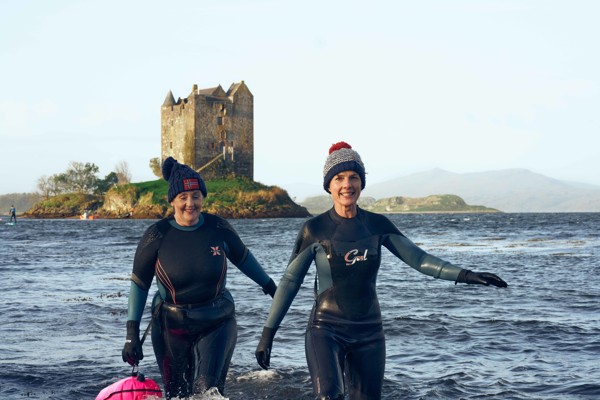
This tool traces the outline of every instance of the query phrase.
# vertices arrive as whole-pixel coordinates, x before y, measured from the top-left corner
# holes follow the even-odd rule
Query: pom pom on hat
[[[323,171],[323,186],[325,191],[329,193],[328,187],[332,178],[339,173],[345,171],[354,171],[358,173],[361,179],[361,190],[364,189],[366,183],[365,168],[359,154],[346,142],[341,141],[332,145],[329,150],[329,155],[327,158]]]
[[[200,174],[188,166],[187,165],[178,163],[173,157],[169,157],[164,160],[162,167],[162,174],[164,179],[169,183],[168,196],[168,201],[170,202],[181,192],[196,190],[200,190],[204,197],[208,196],[206,186]]]
[[[343,141],[341,141],[332,145],[329,150],[329,154],[330,154],[334,151],[339,150],[343,148],[352,149],[352,146],[347,143]]]
[[[162,172],[163,178],[167,181],[169,181],[172,171],[173,168],[177,162],[173,157],[168,157],[168,158],[164,160],[162,167]]]

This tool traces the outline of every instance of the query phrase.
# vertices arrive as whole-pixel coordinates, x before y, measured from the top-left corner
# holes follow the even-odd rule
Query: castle
[[[195,83],[191,92],[187,98],[175,100],[170,90],[161,108],[161,161],[170,156],[201,172],[202,176],[208,179],[230,175],[254,179],[253,96],[243,80],[239,83],[233,83],[226,93],[221,86],[201,90]]]

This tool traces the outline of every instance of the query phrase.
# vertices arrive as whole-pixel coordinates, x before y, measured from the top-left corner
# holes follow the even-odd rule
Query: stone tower
[[[201,175],[208,179],[230,175],[254,179],[253,172],[253,96],[243,81],[232,84],[226,93],[221,86],[201,90],[194,83],[192,91],[187,98],[175,100],[171,90],[167,95],[161,109],[161,160],[171,156],[197,170],[201,169]]]

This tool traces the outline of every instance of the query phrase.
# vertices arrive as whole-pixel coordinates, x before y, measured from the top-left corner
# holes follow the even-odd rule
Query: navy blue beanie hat
[[[181,192],[196,190],[200,190],[205,198],[207,195],[207,190],[204,182],[200,174],[188,166],[187,165],[178,163],[173,157],[169,157],[164,160],[162,167],[162,173],[165,180],[169,183],[168,196],[169,203]]]
[[[334,176],[344,171],[354,171],[358,173],[361,179],[361,190],[365,188],[366,181],[365,168],[360,156],[348,143],[342,141],[332,145],[329,150],[329,155],[326,161],[323,171],[323,186],[325,191],[329,193],[329,183]]]

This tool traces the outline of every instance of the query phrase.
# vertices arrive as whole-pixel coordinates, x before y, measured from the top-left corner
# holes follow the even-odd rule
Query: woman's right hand
[[[143,358],[142,344],[139,338],[139,322],[131,320],[127,322],[127,334],[126,341],[124,347],[122,351],[122,358],[124,362],[126,362],[132,366],[138,365],[139,361]]]
[[[255,355],[258,363],[263,369],[267,370],[270,366],[270,358],[273,340],[277,329],[264,327],[263,330],[260,341],[255,352]]]

